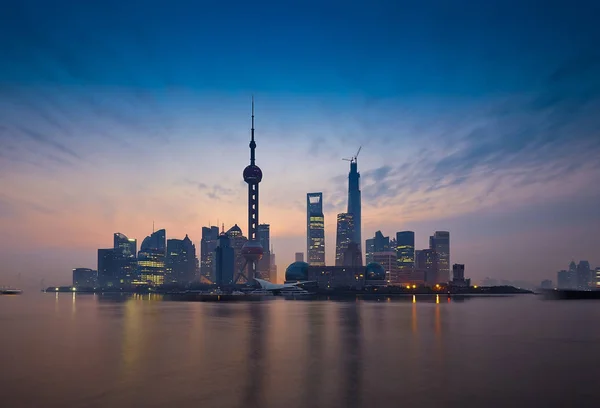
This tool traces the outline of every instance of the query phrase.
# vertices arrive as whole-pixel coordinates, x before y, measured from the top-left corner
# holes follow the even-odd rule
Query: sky
[[[199,249],[202,226],[238,224],[247,231],[247,189],[241,174],[249,160],[250,98],[255,95],[257,162],[264,174],[260,189],[260,222],[269,223],[280,276],[297,252],[306,250],[306,192],[324,192],[327,262],[334,262],[336,214],[346,210],[348,162],[341,161],[363,147],[358,158],[362,192],[363,240],[380,230],[389,237],[402,230],[415,230],[417,249],[428,247],[428,236],[438,229],[451,231],[451,263],[466,263],[466,275],[478,281],[486,277],[537,282],[552,278],[572,260],[588,259],[593,267],[600,266],[600,34],[598,2],[566,1],[304,1],[56,1],[8,0],[0,17],[0,284],[69,284],[73,267],[96,267],[97,248],[111,247],[114,231],[142,241],[155,228],[166,228],[168,238],[183,238],[187,233]]]

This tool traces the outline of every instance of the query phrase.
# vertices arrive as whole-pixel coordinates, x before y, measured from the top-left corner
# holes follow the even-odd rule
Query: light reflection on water
[[[519,405],[583,406],[594,401],[590,381],[598,372],[600,332],[600,304],[592,302],[545,302],[533,297],[446,300],[447,296],[392,298],[344,301],[284,301],[217,303],[165,302],[160,295],[112,295],[60,294],[26,294],[7,300],[0,298],[0,320],[3,329],[0,338],[0,393],[6,406],[130,407],[135,406],[304,407],[489,406],[508,406],[519,400]]]

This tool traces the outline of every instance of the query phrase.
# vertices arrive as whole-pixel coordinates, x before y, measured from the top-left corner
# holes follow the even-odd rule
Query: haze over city
[[[304,2],[295,6],[266,1],[258,5],[237,2],[193,6],[169,2],[51,2],[12,2],[0,16],[0,229],[0,283],[13,283],[20,272],[24,284],[37,284],[41,278],[58,283],[69,282],[72,267],[95,267],[98,248],[111,246],[114,231],[141,240],[156,228],[166,228],[169,239],[189,236],[198,248],[202,226],[225,224],[226,230],[236,223],[246,230],[247,187],[241,174],[248,161],[251,94],[256,98],[257,163],[265,174],[261,184],[261,222],[269,223],[280,275],[298,251],[306,251],[306,192],[323,191],[327,264],[334,263],[336,215],[347,206],[348,158],[362,145],[358,166],[361,173],[363,240],[380,230],[389,237],[402,230],[415,230],[416,248],[427,248],[429,236],[436,230],[451,230],[451,261],[464,263],[471,279],[493,278],[534,281],[554,277],[573,259],[600,265],[597,232],[600,226],[600,161],[600,57],[597,52],[599,33],[592,4],[569,8],[545,4],[542,12],[531,3],[494,5],[435,1],[423,6],[377,2],[361,4]]]

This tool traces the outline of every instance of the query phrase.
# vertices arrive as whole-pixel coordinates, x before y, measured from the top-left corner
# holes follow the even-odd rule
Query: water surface
[[[289,407],[392,407],[403,406],[450,407],[565,406],[590,407],[599,405],[595,383],[600,376],[600,301],[544,301],[534,296],[468,299],[462,302],[431,298],[370,301],[294,301],[278,300],[242,303],[201,303],[165,302],[154,296],[120,298],[86,295],[27,293],[20,296],[0,296],[0,395],[2,406],[21,407]]]

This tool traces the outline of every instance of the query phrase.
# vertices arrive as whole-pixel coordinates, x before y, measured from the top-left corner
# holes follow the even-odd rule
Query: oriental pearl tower
[[[256,276],[257,263],[262,259],[263,253],[263,247],[257,239],[257,229],[259,221],[259,184],[262,179],[262,172],[260,168],[255,165],[255,155],[256,143],[254,139],[254,99],[252,96],[252,119],[250,149],[250,164],[244,169],[243,174],[244,181],[248,184],[248,240],[242,248],[241,252],[246,261],[244,267],[239,273],[238,278],[243,275],[243,269],[247,268],[246,280],[250,284]]]

